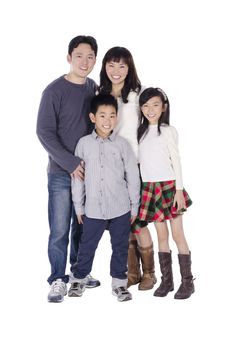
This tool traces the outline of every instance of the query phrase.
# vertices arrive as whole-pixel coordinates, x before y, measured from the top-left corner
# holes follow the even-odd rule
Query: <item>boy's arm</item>
[[[85,201],[85,182],[77,178],[72,178],[71,186],[72,188],[72,198],[76,214],[79,216],[80,215],[84,215],[85,213],[84,207]],[[80,139],[75,149],[75,155],[82,159],[83,159],[84,155],[83,146],[83,141],[84,140]]]
[[[80,180],[76,178],[73,178],[71,183],[72,189],[72,199],[74,206],[76,214],[77,215],[84,215],[85,213],[84,205],[85,203],[85,186],[84,181]]]
[[[58,127],[57,122],[57,118],[59,117],[60,99],[53,92],[49,90],[45,90],[43,93],[40,104],[38,113],[37,122],[36,132],[39,139],[43,146],[54,161],[70,174],[75,170],[80,163],[81,159],[80,159],[67,150],[65,148],[60,141],[57,132]]]
[[[123,144],[123,148],[122,149],[124,166],[125,172],[125,176],[127,183],[130,201],[131,203],[131,216],[134,217],[138,214],[138,211],[140,203],[140,187],[141,183],[140,182],[139,171],[137,161],[133,151],[129,143],[125,140],[125,144]]]

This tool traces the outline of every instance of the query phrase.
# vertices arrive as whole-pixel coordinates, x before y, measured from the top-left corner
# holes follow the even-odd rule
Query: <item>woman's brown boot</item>
[[[129,241],[128,258],[128,282],[127,286],[128,288],[132,285],[138,284],[141,280],[140,262],[140,254],[138,248],[137,240],[131,240]]]
[[[157,282],[157,280],[154,273],[154,258],[153,243],[151,246],[146,248],[138,247],[140,253],[142,264],[143,275],[140,283],[138,289],[141,290],[148,290],[153,288],[155,283]]]
[[[172,263],[171,252],[159,252],[158,254],[159,258],[160,268],[162,275],[161,280],[162,280],[160,285],[155,291],[153,295],[159,297],[165,297],[169,292],[174,290],[173,278],[172,267]]]
[[[192,293],[194,293],[195,290],[193,281],[193,277],[191,271],[191,253],[187,254],[178,254],[178,256],[180,267],[180,271],[182,279],[181,280],[181,284],[177,292],[175,293],[174,298],[177,299],[186,299],[190,297]]]

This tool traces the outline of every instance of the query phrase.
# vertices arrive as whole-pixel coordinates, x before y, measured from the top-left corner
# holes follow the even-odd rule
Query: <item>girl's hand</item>
[[[182,209],[186,209],[185,198],[184,200],[183,190],[176,190],[176,192],[174,198],[173,206],[177,209],[177,213],[178,212]]]
[[[133,224],[137,217],[138,216],[131,216],[131,220],[130,218],[131,222],[131,226]]]
[[[83,224],[83,222],[82,215],[77,215],[77,219],[79,224]]]

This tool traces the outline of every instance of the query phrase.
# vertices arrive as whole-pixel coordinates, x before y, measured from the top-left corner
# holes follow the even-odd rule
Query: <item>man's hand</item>
[[[71,172],[71,177],[75,179],[75,178],[83,181],[84,179],[85,172],[84,165],[84,161],[82,160],[81,162],[73,172],[72,174]]]

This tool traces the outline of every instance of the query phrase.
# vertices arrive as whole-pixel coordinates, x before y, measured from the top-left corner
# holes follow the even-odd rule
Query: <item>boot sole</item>
[[[189,296],[185,297],[179,297],[174,295],[174,299],[179,300],[184,300],[190,298],[191,296],[195,291],[193,291]]]
[[[173,292],[174,290],[174,288],[170,289],[167,293],[162,295],[158,294],[154,294],[156,293],[154,292],[153,296],[158,297],[163,297],[167,296],[169,292]]]

